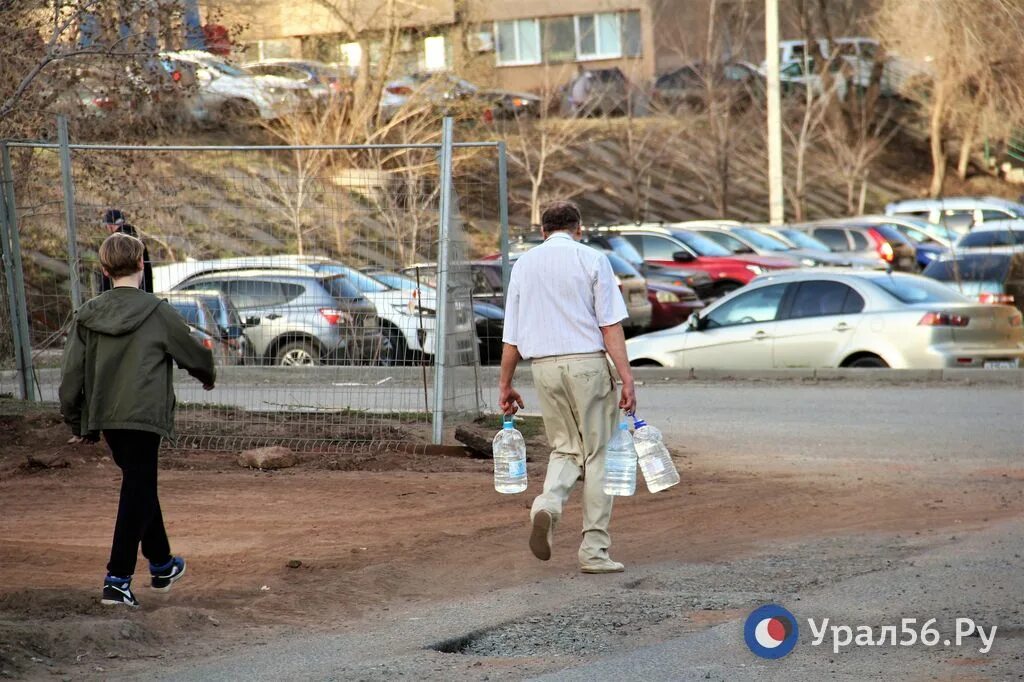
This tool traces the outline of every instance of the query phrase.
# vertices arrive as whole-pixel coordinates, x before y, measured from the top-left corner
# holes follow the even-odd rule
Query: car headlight
[[[657,301],[663,303],[677,303],[681,300],[676,293],[669,291],[665,291],[657,291],[655,296]]]
[[[805,266],[810,267],[814,267],[819,265],[819,261],[808,257],[800,258],[800,262]]]
[[[762,266],[756,265],[746,265],[745,268],[749,271],[755,274],[762,274],[766,271]]]

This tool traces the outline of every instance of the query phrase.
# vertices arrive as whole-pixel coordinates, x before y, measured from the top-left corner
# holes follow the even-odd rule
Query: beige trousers
[[[532,360],[532,371],[548,440],[552,449],[542,492],[534,501],[531,511],[531,520],[540,509],[549,512],[556,524],[561,515],[562,508],[577,480],[583,478],[583,537],[578,556],[581,566],[609,561],[608,552],[611,543],[608,530],[612,508],[612,497],[603,492],[605,449],[617,423],[618,402],[614,383],[604,353],[574,356],[570,355]]]

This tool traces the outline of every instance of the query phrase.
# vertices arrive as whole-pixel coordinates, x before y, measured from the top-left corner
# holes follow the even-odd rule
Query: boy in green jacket
[[[166,592],[185,572],[185,559],[171,554],[158,499],[157,460],[161,438],[173,438],[175,399],[172,386],[173,372],[172,360],[201,382],[206,390],[213,390],[215,379],[213,354],[193,339],[184,320],[167,302],[141,290],[144,246],[140,240],[125,233],[113,233],[100,246],[99,257],[103,271],[112,281],[114,288],[87,302],[79,309],[65,349],[59,394],[63,416],[75,435],[96,443],[101,432],[123,474],[119,503],[108,570],[103,589],[102,604],[139,606],[130,586],[141,541],[142,553],[149,561],[152,588]]]

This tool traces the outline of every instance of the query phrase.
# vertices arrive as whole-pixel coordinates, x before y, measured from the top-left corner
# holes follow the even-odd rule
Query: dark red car
[[[795,267],[792,259],[767,256],[734,254],[718,244],[691,231],[679,228],[654,226],[621,227],[616,231],[626,237],[641,254],[646,262],[667,266],[682,265],[687,268],[707,272],[715,282],[717,296],[721,296],[744,285],[760,274]]]
[[[665,329],[680,325],[687,321],[692,314],[704,308],[705,304],[690,287],[647,279],[648,299],[652,306],[652,314],[650,326],[651,331]]]

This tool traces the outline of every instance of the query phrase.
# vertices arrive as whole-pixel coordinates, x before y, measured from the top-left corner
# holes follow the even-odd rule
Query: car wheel
[[[414,354],[408,347],[404,338],[400,330],[394,327],[387,326],[382,329],[384,340],[380,357],[380,364],[386,366],[404,366],[414,364]]]
[[[230,126],[246,126],[254,124],[260,117],[259,108],[254,104],[246,100],[233,99],[227,102],[221,107],[220,115],[222,122]]]
[[[307,366],[314,366],[320,364],[320,355],[319,350],[315,343],[311,341],[296,341],[282,345],[278,350],[276,356],[277,365],[290,367]]]
[[[889,366],[886,362],[879,357],[875,356],[863,356],[847,364],[848,367],[855,368],[888,368]]]

